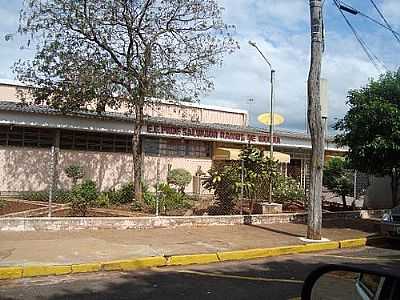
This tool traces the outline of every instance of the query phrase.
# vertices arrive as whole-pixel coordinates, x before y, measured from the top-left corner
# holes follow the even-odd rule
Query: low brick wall
[[[166,217],[89,217],[85,218],[81,217],[57,217],[49,218],[45,217],[27,218],[0,218],[0,231],[54,231],[65,230],[70,231],[83,230],[114,229],[118,230],[133,229],[142,229],[166,227],[189,226],[235,225],[248,224],[255,224],[259,225],[263,224],[284,223],[304,223],[307,217],[307,213],[283,213],[281,214],[247,215],[219,216],[188,216]],[[379,218],[384,212],[384,210],[363,210],[357,211],[326,213],[323,216],[324,220],[341,220],[371,218]]]

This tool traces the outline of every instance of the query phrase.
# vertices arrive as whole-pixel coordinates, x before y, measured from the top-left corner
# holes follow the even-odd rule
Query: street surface
[[[299,299],[303,282],[307,275],[318,266],[329,263],[352,265],[363,265],[374,269],[389,270],[400,275],[400,242],[391,242],[384,245],[359,249],[338,250],[307,254],[302,254],[247,261],[222,263],[198,266],[171,267],[131,272],[110,272],[17,280],[0,282],[0,300],[19,299],[50,299],[54,300],[69,299],[234,299]]]

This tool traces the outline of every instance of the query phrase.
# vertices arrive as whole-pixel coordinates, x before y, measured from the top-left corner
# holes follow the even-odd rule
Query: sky
[[[276,78],[274,111],[284,116],[286,121],[279,127],[294,130],[305,131],[306,87],[310,56],[310,41],[308,0],[217,0],[224,9],[223,16],[225,23],[235,25],[234,36],[241,48],[234,53],[226,56],[221,67],[213,69],[210,73],[216,89],[201,98],[201,103],[245,109],[250,111],[250,121],[252,126],[263,126],[257,122],[257,114],[269,111],[270,80],[268,67],[257,52],[248,43],[249,39],[255,42],[270,61],[276,71]],[[324,0],[325,45],[322,66],[322,77],[328,80],[328,122],[330,126],[347,112],[346,97],[349,90],[359,88],[367,83],[370,78],[375,78],[386,69],[382,68],[377,69],[364,53],[331,0]],[[34,49],[19,49],[25,42],[17,36],[13,40],[5,41],[4,36],[17,30],[19,13],[23,0],[0,0],[0,79],[15,79],[10,67],[19,59],[28,59],[34,55]],[[378,26],[360,15],[354,16],[348,15],[351,22],[366,42],[368,46],[388,70],[397,70],[399,63],[400,45],[389,31]],[[394,29],[400,32],[400,0],[374,0]],[[367,15],[379,21],[379,16],[369,0],[346,0],[345,2]]]

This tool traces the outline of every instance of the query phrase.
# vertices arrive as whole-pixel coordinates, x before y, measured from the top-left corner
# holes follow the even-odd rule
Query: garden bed
[[[92,208],[90,209],[89,209],[85,216],[86,217],[134,217],[153,216],[153,215],[141,213],[141,212],[136,213],[134,212],[127,213],[127,212],[108,209],[100,209]],[[78,213],[74,212],[71,208],[65,208],[61,209],[57,209],[52,212],[52,217],[81,217],[83,216]],[[34,217],[47,217],[47,212],[43,212],[41,215],[31,216]]]
[[[72,209],[66,208],[68,209],[59,210],[52,213],[52,217],[80,217],[71,210]],[[109,214],[102,212],[95,211],[89,210],[86,215],[86,217],[114,217],[117,215],[113,214]]]
[[[21,212],[25,211],[44,207],[44,205],[42,204],[25,201],[10,199],[1,199],[0,202],[0,215],[5,215],[13,213]]]

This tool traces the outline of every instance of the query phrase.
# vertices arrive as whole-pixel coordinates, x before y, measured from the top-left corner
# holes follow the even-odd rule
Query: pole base
[[[321,238],[320,240],[308,239],[304,237],[300,237],[299,239],[304,242],[309,243],[316,243],[325,242],[329,242],[330,240],[326,238]]]

